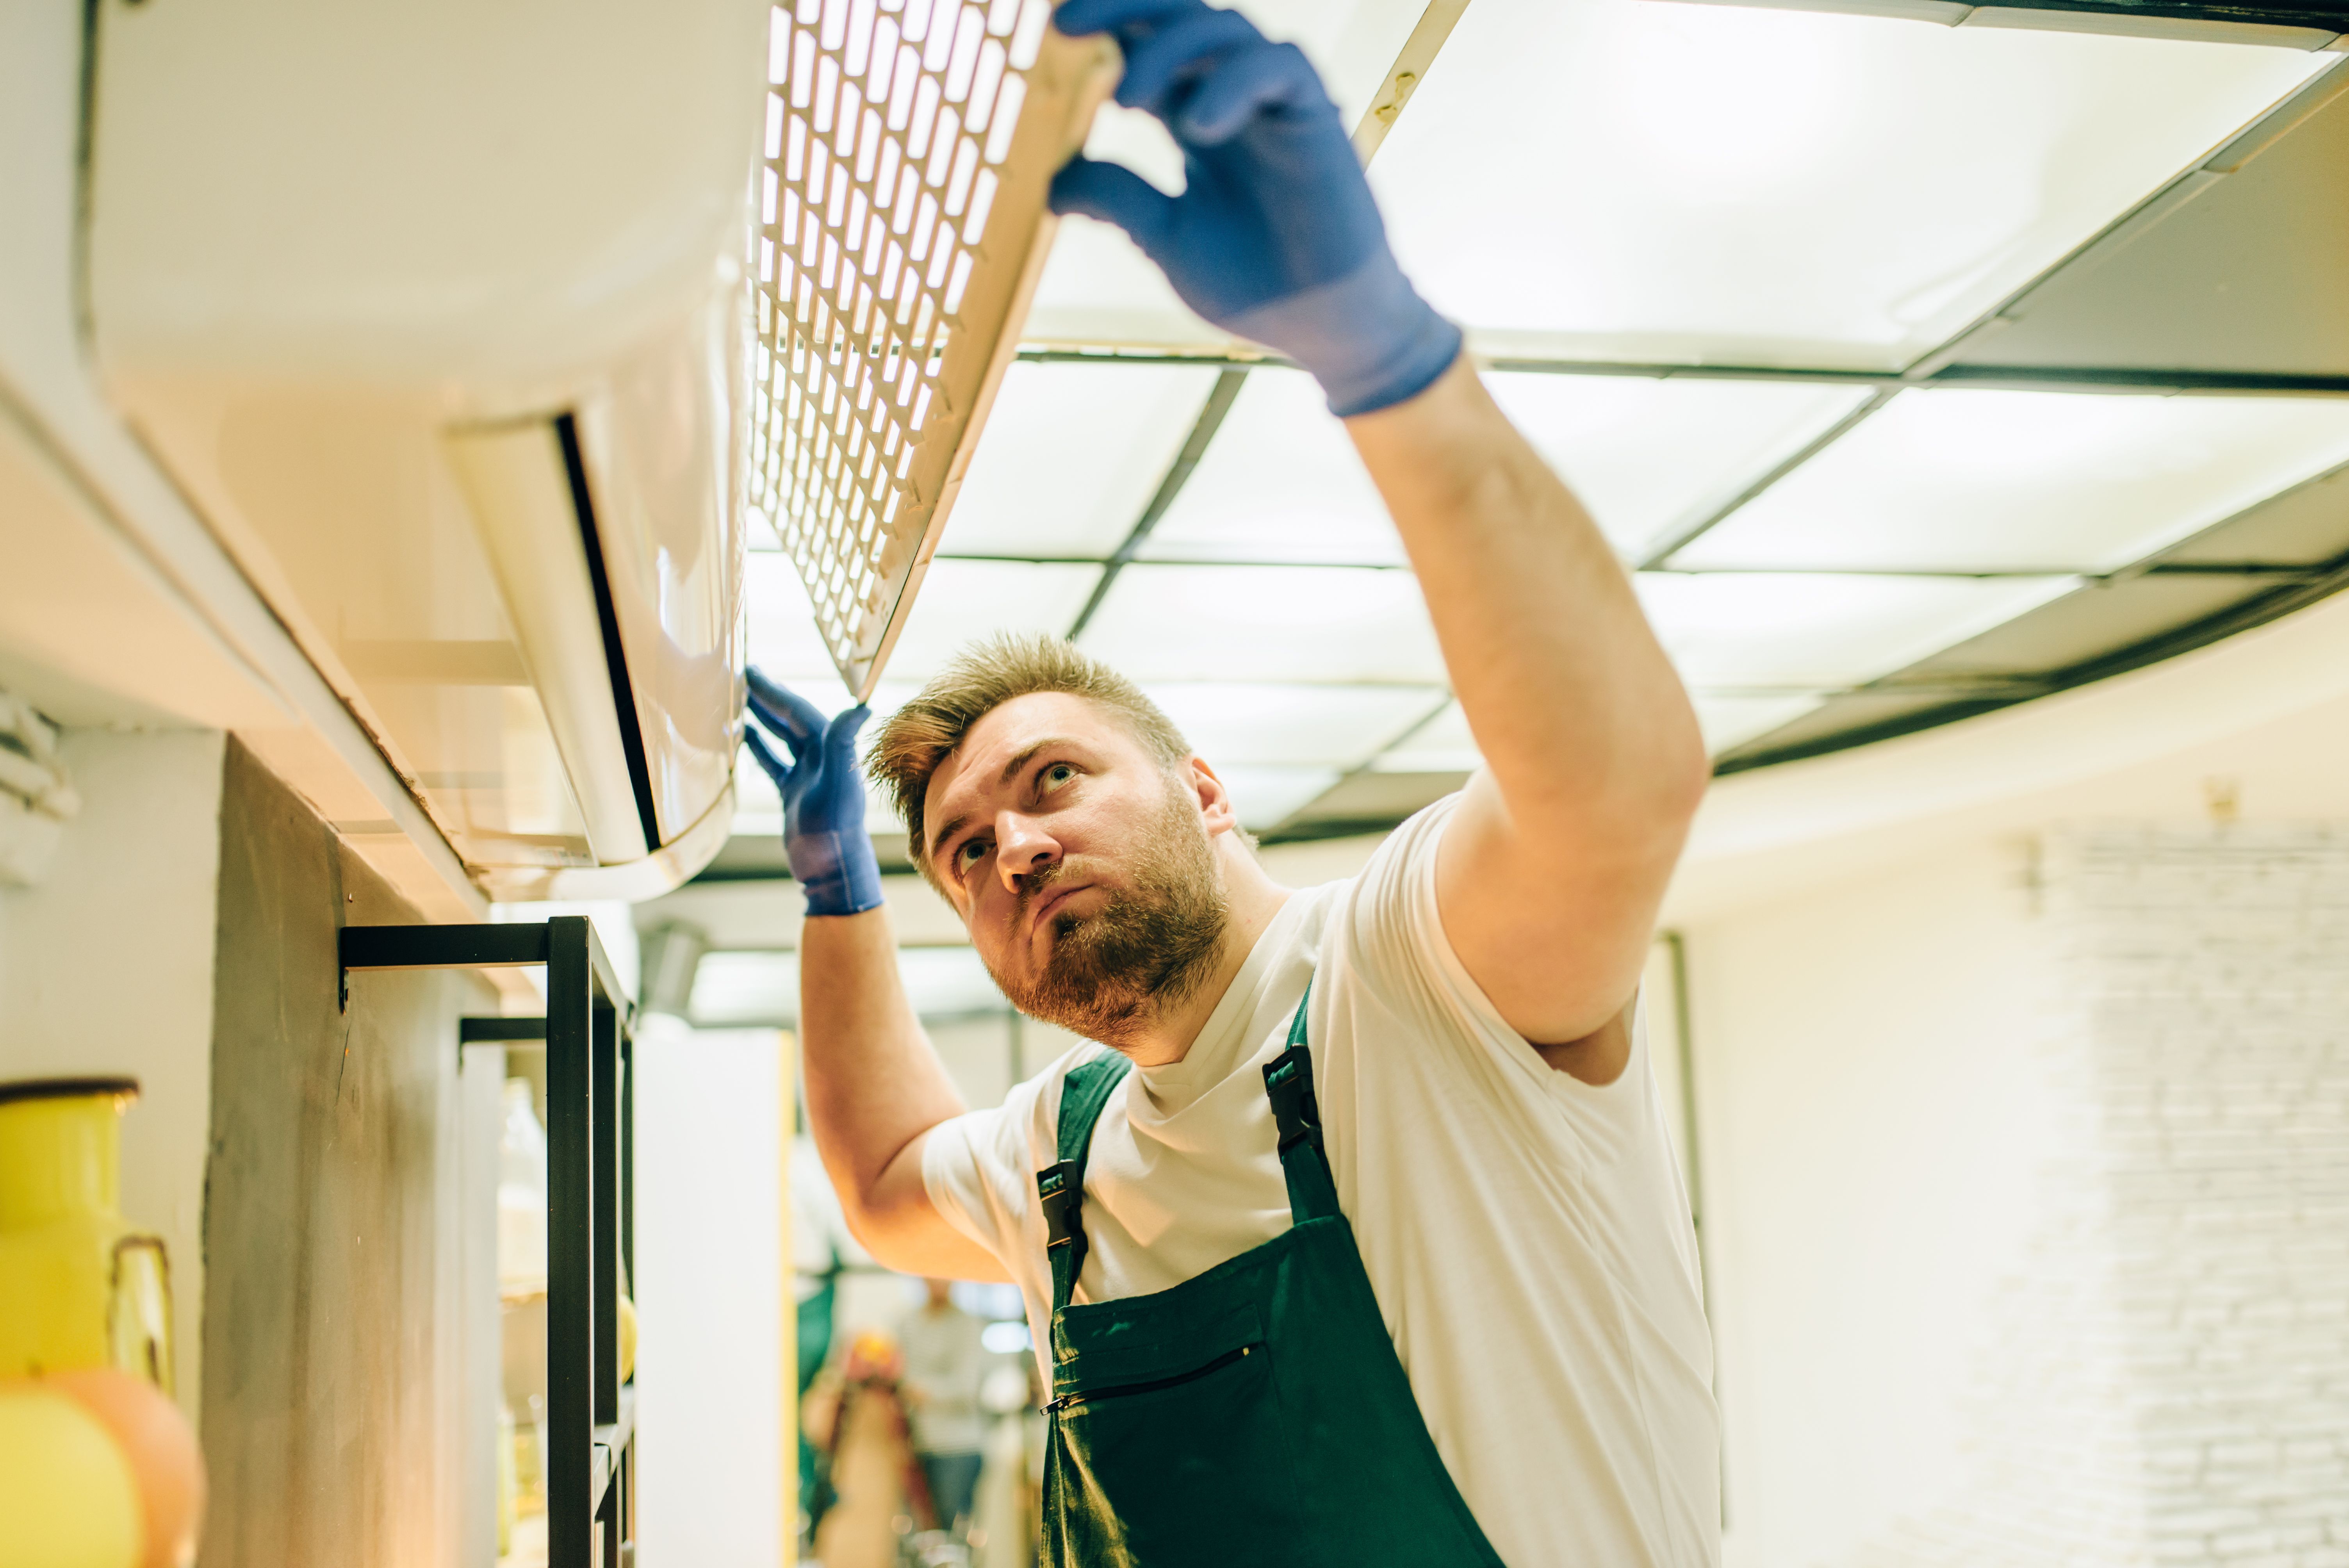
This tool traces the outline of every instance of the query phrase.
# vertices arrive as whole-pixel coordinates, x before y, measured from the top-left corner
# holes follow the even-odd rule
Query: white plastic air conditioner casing
[[[698,870],[725,839],[740,725],[748,192],[762,121],[769,8],[763,0],[665,0],[665,4],[313,0],[98,1],[87,195],[88,323],[109,394],[382,746],[494,897],[650,896]]]

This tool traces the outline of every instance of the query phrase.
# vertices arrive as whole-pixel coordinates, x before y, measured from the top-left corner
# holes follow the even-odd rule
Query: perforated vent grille
[[[1049,241],[1046,184],[1082,136],[1116,69],[1107,45],[1070,40],[1050,28],[1050,0],[801,0],[773,12],[755,289],[759,343],[751,450],[758,494],[808,585],[819,625],[845,681],[860,697],[869,695],[909,607],[1015,338]]]

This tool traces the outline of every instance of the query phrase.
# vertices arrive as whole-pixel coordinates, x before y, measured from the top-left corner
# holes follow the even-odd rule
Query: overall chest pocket
[[[1150,1376],[1088,1384],[1053,1401],[1046,1491],[1051,1560],[1071,1568],[1190,1568],[1202,1564],[1299,1568],[1296,1542],[1309,1536],[1269,1350],[1260,1340],[1216,1350],[1179,1370],[1161,1365]]]

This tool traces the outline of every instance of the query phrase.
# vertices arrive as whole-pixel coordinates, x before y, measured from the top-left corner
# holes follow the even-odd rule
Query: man
[[[952,1302],[949,1281],[932,1277],[925,1281],[925,1302],[899,1327],[905,1359],[904,1377],[914,1450],[926,1479],[937,1528],[957,1531],[971,1518],[986,1429],[979,1405],[980,1385],[988,1366],[981,1325]]]
[[[1066,0],[1058,26],[1113,35],[1127,60],[1119,99],[1160,117],[1185,151],[1186,190],[1170,199],[1124,170],[1078,159],[1054,182],[1056,206],[1122,224],[1205,317],[1283,354],[1318,377],[1400,528],[1485,765],[1462,791],[1400,827],[1352,881],[1292,892],[1265,875],[1215,771],[1129,682],[1052,640],[999,641],[964,656],[883,727],[871,764],[910,828],[909,853],[954,906],[1007,996],[1090,1039],[989,1111],[965,1114],[901,991],[853,758],[861,707],[832,720],[753,673],[753,709],[794,757],[757,749],[783,790],[792,868],[807,887],[801,1029],[812,1124],[853,1229],[891,1267],[1021,1284],[1051,1393],[1045,1507],[1048,1556],[1057,1563],[1710,1564],[1718,1559],[1717,1431],[1690,1219],[1636,1021],[1635,994],[1658,905],[1708,772],[1691,708],[1601,534],[1486,397],[1452,328],[1404,281],[1339,119],[1299,52],[1195,0]]]

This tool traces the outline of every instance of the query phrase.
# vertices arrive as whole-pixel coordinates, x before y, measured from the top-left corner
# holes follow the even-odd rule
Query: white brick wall
[[[2104,830],[2056,836],[2045,859],[2048,931],[2059,995],[2048,998],[2045,1046],[2064,1107],[2063,1152],[2041,1172],[2042,1219],[2023,1266],[1994,1303],[1995,1343],[1982,1346],[1971,1415],[1973,1475],[1961,1501],[1864,1553],[1865,1565],[2349,1568],[2349,830],[2233,827],[2205,831]]]

